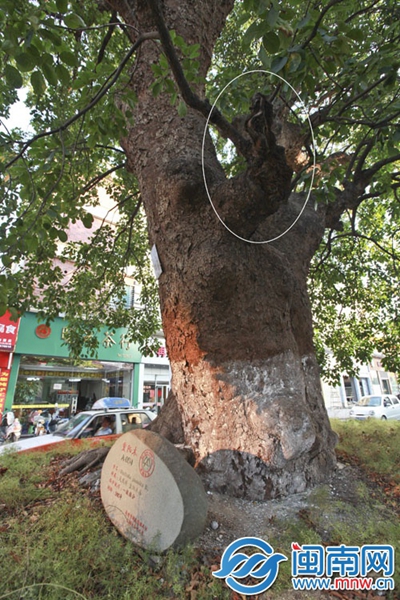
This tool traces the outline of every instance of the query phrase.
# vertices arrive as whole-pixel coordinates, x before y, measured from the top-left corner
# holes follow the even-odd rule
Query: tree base
[[[273,469],[255,455],[233,450],[222,450],[208,456],[198,465],[197,470],[207,490],[241,498],[252,500],[263,501],[303,492],[307,489],[326,480],[330,475],[335,467],[336,461],[334,453],[328,452],[322,452],[313,458],[306,456],[288,465],[283,469]]]
[[[184,443],[193,449],[198,472],[208,490],[237,497],[261,501],[302,492],[308,488],[327,479],[335,467],[336,461],[334,449],[337,439],[331,428],[322,398],[318,367],[313,355],[295,357],[290,351],[260,361],[225,363],[224,368],[214,368],[205,359],[186,371],[183,363],[173,365],[174,384],[180,400],[172,393],[158,418],[150,427],[174,443]]]

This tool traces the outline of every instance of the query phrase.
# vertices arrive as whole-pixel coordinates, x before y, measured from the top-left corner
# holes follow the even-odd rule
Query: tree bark
[[[323,236],[323,218],[309,205],[293,228],[273,243],[257,244],[242,241],[226,229],[217,218],[206,194],[202,173],[202,144],[205,118],[191,109],[181,119],[164,94],[154,98],[151,92],[152,76],[149,65],[158,59],[159,47],[150,41],[142,48],[136,64],[133,84],[138,100],[134,124],[123,141],[130,167],[137,174],[148,221],[150,244],[156,245],[163,271],[159,283],[163,325],[172,373],[172,391],[167,406],[155,423],[155,428],[176,443],[182,442],[193,447],[198,470],[209,489],[260,500],[301,491],[326,477],[335,464],[334,449],[335,441],[324,406],[313,344],[312,319],[307,290],[307,278],[310,261]],[[257,241],[274,238],[290,227],[305,201],[301,195],[290,194],[282,179],[287,179],[287,165],[278,166],[282,156],[266,156],[261,171],[252,166],[238,178],[228,181],[207,136],[204,157],[208,186],[217,208],[238,236]],[[214,45],[233,3],[214,0],[200,2],[170,0],[164,3],[166,26],[177,31],[189,43],[200,43],[202,72],[206,74]],[[143,32],[155,29],[147,4],[137,1],[135,24]],[[284,190],[285,199],[275,199],[278,190]]]

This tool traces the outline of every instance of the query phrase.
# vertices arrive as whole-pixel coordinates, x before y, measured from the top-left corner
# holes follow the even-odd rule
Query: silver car
[[[81,412],[58,427],[53,433],[24,439],[14,443],[0,446],[0,454],[6,450],[11,449],[21,451],[39,448],[48,449],[45,447],[67,440],[82,439],[107,435],[121,434],[133,429],[147,427],[157,416],[150,410],[132,408],[128,400],[121,402],[122,399],[110,399],[106,398],[96,402],[92,410]],[[103,435],[101,430],[106,417],[110,431]],[[120,407],[113,409],[113,404]],[[112,404],[111,400],[118,400]]]
[[[376,418],[384,420],[393,419],[400,420],[400,400],[394,395],[382,394],[384,395],[375,395],[363,396],[353,407],[349,413],[351,418],[359,420],[364,420],[370,418]]]

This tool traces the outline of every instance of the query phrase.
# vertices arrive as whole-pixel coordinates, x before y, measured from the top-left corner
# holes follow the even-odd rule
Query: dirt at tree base
[[[230,543],[241,537],[259,537],[271,544],[276,552],[283,549],[278,546],[282,530],[282,524],[297,523],[316,531],[320,536],[323,544],[334,545],[340,543],[335,537],[335,531],[341,527],[352,528],[356,531],[376,515],[376,503],[380,505],[378,510],[388,511],[388,517],[394,513],[380,504],[384,499],[383,494],[368,478],[363,471],[355,466],[338,462],[338,467],[326,483],[314,487],[303,493],[280,499],[262,502],[249,501],[208,492],[209,508],[206,529],[193,545],[202,553],[219,558]],[[390,595],[369,591],[350,591],[314,592],[290,590],[277,592],[272,589],[257,596],[246,596],[250,600],[328,600],[382,600]],[[303,539],[293,539],[292,542],[304,543]],[[235,600],[243,597],[232,595]]]
[[[221,554],[230,543],[241,537],[258,537],[270,543],[275,551],[280,551],[289,557],[288,550],[291,542],[304,543],[321,543],[325,545],[340,545],[340,531],[350,532],[349,543],[358,545],[357,535],[376,519],[397,519],[396,512],[380,486],[346,456],[340,456],[341,461],[326,483],[311,488],[303,493],[273,500],[259,502],[208,492],[209,505],[205,531],[193,544],[199,560],[211,572],[220,568]],[[269,591],[255,596],[246,596],[246,600],[378,600],[385,598],[397,600],[396,592],[391,595],[368,591],[318,591],[274,590],[275,584]],[[85,486],[94,503],[101,505],[98,486],[101,469],[77,479]],[[77,473],[70,473],[53,479],[53,485],[67,485],[77,477]],[[303,538],[314,531],[321,542],[312,542]],[[244,597],[232,592],[232,600],[243,600]],[[291,531],[298,532],[298,536],[289,537]],[[59,473],[61,464],[55,470]]]
[[[325,496],[324,502],[329,503],[328,493],[331,501],[341,501],[355,505],[359,502],[359,486],[363,476],[356,468],[339,463],[338,467],[327,483],[311,488],[303,493],[290,496],[279,499],[261,502],[251,501],[208,492],[209,503],[208,522],[207,528],[195,545],[208,550],[215,549],[223,549],[231,542],[240,537],[248,536],[259,537],[266,539],[279,533],[278,521],[296,519],[310,508],[310,503],[315,505],[318,500],[318,492],[322,489]]]

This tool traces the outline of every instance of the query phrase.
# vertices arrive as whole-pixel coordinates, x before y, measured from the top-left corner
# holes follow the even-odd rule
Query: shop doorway
[[[13,408],[23,409],[44,408],[52,408],[56,406],[64,411],[67,416],[91,407],[95,401],[103,397],[124,397],[132,402],[132,388],[134,364],[83,360],[74,361],[67,359],[48,357],[27,356],[22,356],[14,398]]]

